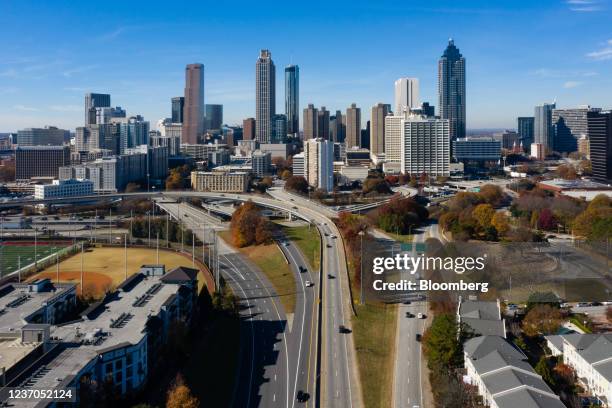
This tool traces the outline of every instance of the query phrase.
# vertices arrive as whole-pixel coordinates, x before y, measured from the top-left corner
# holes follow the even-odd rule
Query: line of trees
[[[429,213],[427,209],[410,198],[404,198],[394,197],[389,202],[370,212],[368,217],[372,223],[387,232],[405,234],[409,233],[410,228],[419,225],[428,219]]]
[[[164,240],[168,237],[169,241],[177,243],[184,241],[185,244],[192,245],[194,234],[190,229],[181,226],[174,220],[169,220],[167,223],[165,218],[151,217],[150,223],[151,233],[151,238],[156,239],[158,233],[160,240]],[[148,239],[149,235],[149,220],[147,216],[138,216],[133,219],[132,224],[131,235],[136,238]],[[196,236],[195,241],[195,245],[202,245],[201,241]],[[129,228],[129,221],[123,223],[123,227]]]

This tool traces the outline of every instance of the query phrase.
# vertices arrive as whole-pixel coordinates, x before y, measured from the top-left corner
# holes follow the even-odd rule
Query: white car
[[[308,287],[314,286],[314,283],[310,281],[305,281],[305,286]]]
[[[424,316],[423,313],[418,313],[417,316],[418,319],[423,319]]]

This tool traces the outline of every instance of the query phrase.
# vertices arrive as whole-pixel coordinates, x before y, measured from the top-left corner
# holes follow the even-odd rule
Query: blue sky
[[[83,122],[83,94],[88,91],[111,93],[113,105],[121,105],[131,114],[142,114],[153,123],[170,114],[170,97],[183,94],[185,64],[198,61],[205,64],[206,102],[224,104],[225,123],[234,124],[254,114],[254,66],[260,48],[269,48],[277,68],[277,112],[284,112],[283,66],[293,63],[300,65],[301,109],[308,103],[344,110],[352,101],[362,107],[364,120],[369,118],[369,107],[378,102],[393,103],[393,80],[406,75],[420,78],[422,99],[437,105],[437,61],[451,36],[467,60],[467,128],[514,127],[517,115],[531,115],[535,104],[556,99],[560,108],[586,104],[612,108],[612,0],[498,1],[345,1],[325,2],[261,1],[85,2],[2,1],[0,33],[0,131],[13,131],[25,127],[51,125],[72,129]]]

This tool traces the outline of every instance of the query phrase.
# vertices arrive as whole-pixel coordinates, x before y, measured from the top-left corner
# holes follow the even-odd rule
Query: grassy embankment
[[[238,248],[238,250],[257,266],[266,276],[272,284],[286,313],[294,313],[296,298],[296,289],[294,277],[283,255],[277,245],[273,244],[261,245]],[[226,242],[231,244],[231,237],[229,231],[224,231],[219,234]]]

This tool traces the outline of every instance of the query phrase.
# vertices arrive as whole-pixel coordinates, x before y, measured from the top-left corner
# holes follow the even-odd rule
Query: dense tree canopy
[[[262,216],[260,211],[251,200],[240,206],[233,214],[230,225],[230,230],[233,244],[238,247],[242,247],[255,244],[257,245],[270,242],[272,238],[272,226],[269,220]]]

